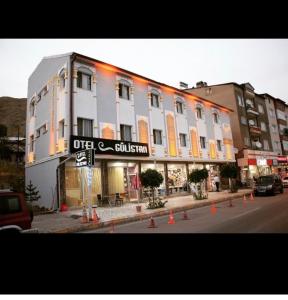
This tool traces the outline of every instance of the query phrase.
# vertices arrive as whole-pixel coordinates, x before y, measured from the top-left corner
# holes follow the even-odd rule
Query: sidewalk
[[[252,189],[239,190],[237,193],[229,193],[228,191],[218,192],[210,192],[207,200],[193,200],[192,195],[181,196],[170,198],[165,198],[164,201],[168,201],[164,208],[154,209],[146,209],[147,203],[141,203],[142,209],[141,213],[136,213],[136,207],[137,203],[129,203],[119,207],[100,207],[96,209],[98,217],[100,217],[100,221],[97,225],[91,222],[85,224],[81,224],[82,216],[82,210],[72,210],[65,212],[46,214],[35,216],[32,224],[32,228],[37,228],[40,233],[69,233],[109,226],[113,223],[116,225],[139,220],[147,219],[152,216],[154,217],[164,215],[168,215],[171,209],[175,212],[183,211],[185,210],[209,205],[213,202],[217,203],[237,198],[241,198],[245,194],[250,196]]]

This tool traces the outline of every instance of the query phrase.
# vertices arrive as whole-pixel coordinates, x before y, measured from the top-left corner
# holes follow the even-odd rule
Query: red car
[[[0,232],[21,232],[25,230],[31,229],[31,224],[33,219],[33,215],[32,211],[28,209],[26,202],[22,193],[10,192],[0,192]]]

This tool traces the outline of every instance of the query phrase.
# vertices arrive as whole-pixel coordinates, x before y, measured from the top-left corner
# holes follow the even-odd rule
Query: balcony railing
[[[250,105],[246,105],[247,109],[247,113],[255,115],[259,115],[259,112],[255,109],[257,108],[255,108]]]

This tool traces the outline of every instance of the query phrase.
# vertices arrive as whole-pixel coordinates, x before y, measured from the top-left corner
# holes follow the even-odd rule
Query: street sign
[[[94,151],[93,149],[89,149],[89,150],[80,151],[76,153],[76,165],[77,167],[92,166],[94,165]]]

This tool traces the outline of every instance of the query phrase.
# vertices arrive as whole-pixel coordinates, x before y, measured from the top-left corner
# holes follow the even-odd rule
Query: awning
[[[282,157],[278,156],[277,161],[278,159],[278,163],[287,163],[287,157]]]
[[[256,159],[248,159],[248,165],[257,165],[257,163]]]

